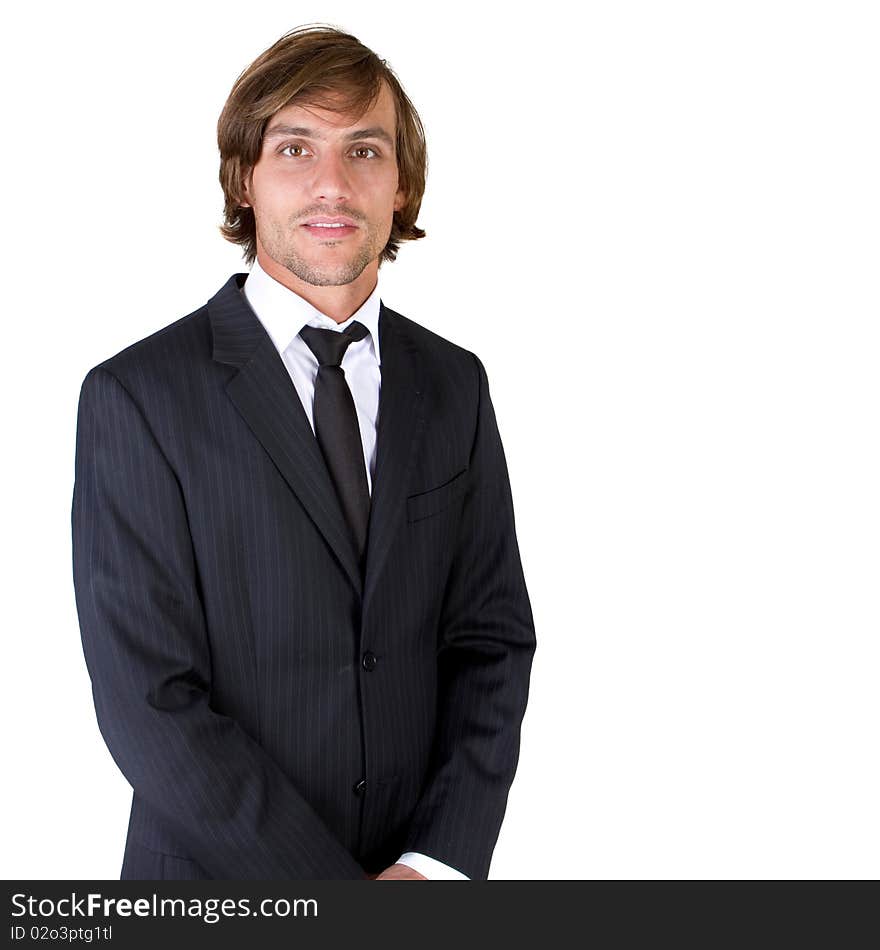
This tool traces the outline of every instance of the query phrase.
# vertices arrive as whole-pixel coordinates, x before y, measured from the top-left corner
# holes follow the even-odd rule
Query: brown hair
[[[243,246],[246,263],[252,264],[256,256],[256,232],[253,208],[241,206],[244,179],[260,157],[266,124],[277,111],[295,102],[328,109],[340,114],[362,115],[380,96],[383,81],[388,83],[395,102],[397,122],[396,145],[399,185],[405,192],[405,205],[394,213],[390,237],[378,261],[394,261],[401,242],[425,237],[425,231],[415,225],[424,192],[427,169],[426,145],[423,126],[416,111],[390,67],[355,37],[331,26],[308,25],[290,30],[257,58],[237,78],[219,118],[217,130],[221,162],[219,176],[224,195],[224,223],[219,230],[226,240]],[[340,95],[340,101],[332,101],[327,94]]]

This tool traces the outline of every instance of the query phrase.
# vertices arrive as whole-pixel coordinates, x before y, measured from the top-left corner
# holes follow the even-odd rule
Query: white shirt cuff
[[[423,854],[415,852],[406,852],[398,859],[397,863],[403,864],[411,868],[430,880],[470,880],[467,876],[455,869],[435,859]]]

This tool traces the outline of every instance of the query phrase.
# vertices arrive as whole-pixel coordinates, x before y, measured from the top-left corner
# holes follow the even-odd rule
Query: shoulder
[[[480,377],[485,375],[483,364],[475,353],[441,335],[412,319],[382,304],[389,316],[392,326],[417,347],[423,358],[423,364],[438,380],[443,379],[446,384],[467,392],[475,392],[480,383]]]
[[[110,375],[131,393],[144,391],[156,387],[166,389],[204,373],[211,365],[211,332],[207,304],[202,306],[132,343],[93,366],[85,375],[83,386],[96,377]]]
[[[111,372],[125,374],[134,369],[158,368],[171,362],[176,364],[182,361],[190,363],[195,359],[210,357],[210,329],[207,306],[203,305],[196,310],[160,328],[105,359],[94,368],[102,368]]]

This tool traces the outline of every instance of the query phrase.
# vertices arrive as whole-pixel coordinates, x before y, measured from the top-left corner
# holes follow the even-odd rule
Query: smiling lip
[[[340,227],[322,227],[310,224],[306,224],[302,226],[312,235],[324,239],[332,239],[350,235],[356,232],[357,227],[353,225],[347,225]]]
[[[325,216],[313,216],[303,223],[308,226],[314,224],[341,224],[355,228],[356,224],[354,220],[346,216]]]
[[[310,234],[319,238],[338,238],[353,234],[357,229],[354,220],[346,216],[315,216],[308,219],[303,225]],[[334,227],[320,227],[321,224],[328,225],[343,225]]]

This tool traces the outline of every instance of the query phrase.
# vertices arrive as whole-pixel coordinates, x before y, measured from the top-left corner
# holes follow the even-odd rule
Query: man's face
[[[297,104],[280,109],[267,123],[261,155],[252,170],[245,203],[254,209],[258,250],[309,284],[321,286],[351,284],[370,264],[378,271],[378,258],[390,236],[394,211],[401,208],[406,197],[399,188],[396,152],[396,119],[393,96],[385,83],[380,96],[372,108],[358,118]],[[345,218],[346,227],[321,227],[320,219]]]

